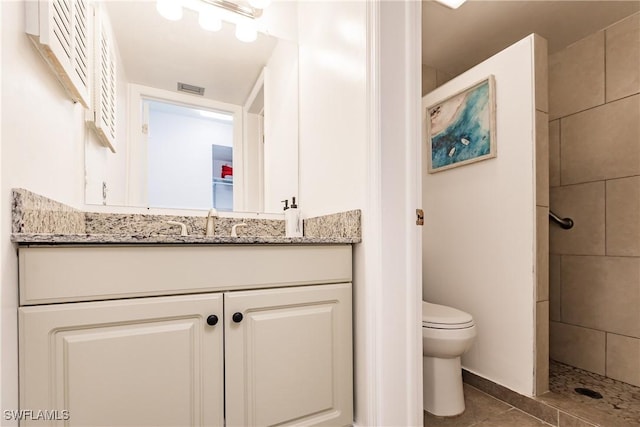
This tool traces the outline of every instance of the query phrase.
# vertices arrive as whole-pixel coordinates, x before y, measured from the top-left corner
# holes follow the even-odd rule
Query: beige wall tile
[[[539,206],[549,206],[549,129],[548,114],[540,111],[536,111],[536,145],[535,149],[536,155],[536,204]]]
[[[534,51],[535,73],[535,99],[536,109],[548,113],[548,93],[549,89],[548,84],[548,59],[547,40],[536,34],[534,37]]]
[[[605,375],[605,333],[603,332],[557,322],[550,322],[550,358],[557,361],[564,363],[602,375]]]
[[[599,180],[631,176],[640,174],[640,122],[640,95],[636,95],[561,119],[561,180],[563,185]]]
[[[560,178],[560,120],[554,120],[549,123],[549,183],[550,187],[556,187],[561,185]]]
[[[536,278],[537,285],[536,298],[537,301],[544,301],[549,299],[549,229],[548,208],[538,206],[536,209]]]
[[[549,301],[538,302],[536,306],[536,366],[535,370],[536,390],[535,394],[539,395],[549,390]]]
[[[606,96],[607,102],[640,92],[640,13],[636,13],[606,30]]]
[[[549,255],[549,291],[550,313],[550,320],[557,321],[561,321],[561,255]]]
[[[607,352],[606,363],[606,376],[612,378],[634,385],[640,386],[640,339],[611,334],[607,334],[607,344],[606,348]]]
[[[623,257],[563,256],[561,268],[561,278],[562,282],[561,299],[562,321],[571,324],[640,338],[640,274],[640,258]]]
[[[436,75],[437,73],[435,68],[422,64],[422,96],[423,96],[435,89],[437,87],[436,80]]]
[[[604,103],[605,84],[604,31],[600,31],[577,42],[561,51],[549,56],[549,112],[552,120],[557,118],[566,116]]]
[[[629,256],[640,256],[640,176],[607,181],[606,186],[606,255]]]
[[[563,229],[554,223],[549,223],[550,247],[550,252],[554,254],[583,255],[605,255],[605,182],[595,182],[591,183],[550,188],[550,210],[562,218],[569,217],[575,222],[573,228],[568,230]]]

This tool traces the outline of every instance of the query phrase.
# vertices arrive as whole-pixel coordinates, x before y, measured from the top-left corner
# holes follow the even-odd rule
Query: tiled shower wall
[[[552,359],[625,382],[640,386],[640,239],[640,14],[636,14],[612,26],[589,36],[549,57],[550,147],[550,209],[560,216],[573,218],[575,225],[572,230],[562,230],[554,224],[550,225],[550,353]]]

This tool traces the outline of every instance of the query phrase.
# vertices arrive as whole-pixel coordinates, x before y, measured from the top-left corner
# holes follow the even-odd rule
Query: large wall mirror
[[[86,204],[206,210],[213,207],[221,211],[281,212],[281,201],[298,195],[298,73],[297,14],[295,2],[275,2],[266,8],[259,19],[252,20],[219,8],[204,0],[184,0],[181,19],[169,21],[158,12],[156,0],[98,1],[95,8],[108,18],[118,54],[117,105],[118,115],[116,153],[87,140],[85,153]],[[223,23],[218,31],[206,31],[199,22],[207,11],[219,12]],[[239,25],[251,21],[259,31],[253,42],[240,41],[236,33]]]

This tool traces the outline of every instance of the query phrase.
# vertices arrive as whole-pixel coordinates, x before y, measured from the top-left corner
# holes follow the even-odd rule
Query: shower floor
[[[640,426],[640,387],[634,386],[554,361],[550,361],[549,384],[550,392],[538,397],[538,399],[565,412],[579,417],[588,422],[608,427],[623,426]],[[602,395],[602,399],[596,399],[575,393],[575,388],[584,388],[598,392]]]

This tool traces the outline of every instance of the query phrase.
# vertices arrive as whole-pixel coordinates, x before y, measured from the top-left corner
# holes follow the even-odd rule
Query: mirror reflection
[[[156,1],[96,2],[100,13],[108,17],[117,54],[117,107],[118,113],[116,154],[88,141],[85,152],[86,203],[97,204],[190,209],[210,209],[265,212],[281,212],[280,201],[298,194],[297,134],[298,124],[298,49],[295,40],[296,11],[294,2],[278,2],[264,10],[261,18],[254,21],[224,10],[219,31],[206,31],[199,23],[203,14],[195,9],[202,7],[216,8],[200,0],[185,0],[181,18],[172,22],[158,13]],[[237,34],[240,25],[248,22],[259,30],[254,42],[240,41]]]
[[[180,206],[198,209],[208,209],[213,207],[221,211],[233,211],[233,115],[188,107],[163,101],[148,99],[143,102],[143,109],[148,111],[148,147],[147,196],[149,205],[156,207],[169,207]]]

